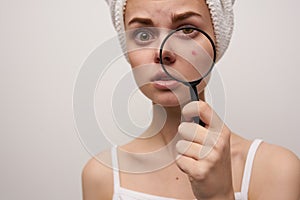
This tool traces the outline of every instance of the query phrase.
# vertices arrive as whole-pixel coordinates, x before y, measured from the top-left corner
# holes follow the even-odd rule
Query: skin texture
[[[157,0],[153,1],[146,1],[150,6],[144,7],[144,2],[139,2],[134,0],[128,2],[125,15],[125,29],[128,31],[143,27],[154,27],[164,29],[175,29],[184,26],[189,25],[197,27],[208,33],[214,41],[213,27],[211,22],[209,10],[208,10],[206,5],[203,1],[195,0],[187,2],[182,0],[175,3],[171,0],[165,1],[167,0],[161,1]],[[133,68],[137,68],[141,66],[152,64],[148,72],[144,73],[150,76],[162,68],[159,63],[159,52],[158,50],[160,43],[159,41],[154,48],[137,50],[128,49],[129,53],[128,55],[130,63]],[[154,102],[166,106],[173,107],[178,104],[177,99],[174,95],[177,91],[173,90],[169,93],[163,92],[156,90],[148,84],[141,88],[142,92]],[[164,57],[169,58],[169,65],[175,68],[180,66],[180,59],[170,52],[164,52]],[[200,15],[201,16],[193,16],[174,22],[172,20],[172,16],[186,12],[191,11]],[[151,23],[146,24],[137,22],[131,23],[136,18],[142,18],[151,19]],[[209,78],[202,82],[198,87],[198,91],[202,91],[206,84]],[[178,91],[184,91],[187,87],[179,87]],[[142,77],[143,81],[148,77]],[[206,46],[210,45],[208,42]],[[170,16],[167,18],[164,16]],[[138,77],[141,77],[140,73]],[[166,20],[161,20],[163,18]]]
[[[162,87],[158,87],[151,78],[160,70],[158,50],[154,48],[131,50],[128,55],[137,83],[141,83],[141,91],[152,100],[154,105],[161,105],[161,109],[153,109],[153,121],[148,130],[142,136],[147,139],[138,139],[118,148],[128,152],[143,153],[155,151],[164,147],[176,136],[180,136],[176,142],[168,148],[171,156],[177,156],[176,161],[157,170],[146,173],[134,173],[120,172],[121,184],[124,188],[155,195],[179,199],[187,199],[224,200],[234,199],[234,192],[240,191],[245,162],[251,142],[232,132],[222,121],[210,106],[204,102],[203,93],[205,82],[198,87],[202,100],[195,102],[186,102],[183,106],[179,106],[178,98],[189,95],[188,90],[182,85],[172,85],[172,90]],[[300,163],[298,158],[291,152],[281,147],[265,143],[259,146],[254,162],[248,195],[250,200],[300,200]],[[125,16],[125,28],[129,31],[144,27],[155,27],[167,29],[175,29],[188,24],[202,29],[214,39],[213,28],[208,8],[203,0],[128,0]],[[93,158],[86,165],[82,173],[83,199],[87,200],[112,199],[113,187],[112,170]],[[164,58],[168,59],[168,65],[179,68],[180,59],[170,52],[164,52]],[[138,163],[143,166],[149,166],[155,160],[134,158],[132,162],[134,167]],[[195,12],[198,16],[193,15],[188,17],[184,17],[177,21],[172,20],[172,16],[190,11]],[[207,125],[203,127],[192,122],[193,116],[198,116]],[[156,131],[162,120],[164,122],[161,129]],[[103,157],[103,152],[98,155]],[[128,47],[131,45],[129,40]]]

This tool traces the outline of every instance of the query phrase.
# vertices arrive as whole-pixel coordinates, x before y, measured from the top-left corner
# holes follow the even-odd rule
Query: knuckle
[[[202,181],[206,179],[207,179],[209,172],[210,171],[206,168],[198,168],[192,175],[194,179],[198,181]]]
[[[208,112],[211,111],[211,108],[207,102],[201,102],[200,105],[200,110],[204,112]]]
[[[205,180],[206,179],[206,175],[203,173],[197,173],[193,176],[195,177],[193,178],[199,181]]]
[[[176,144],[176,148],[177,152],[181,153],[182,154],[183,154],[187,151],[188,147],[187,142],[183,140],[179,140]]]
[[[187,170],[184,164],[184,162],[182,158],[178,158],[176,161],[176,165],[177,165],[179,169],[185,173],[187,172]]]
[[[221,161],[221,155],[216,151],[212,151],[209,156],[209,160],[213,163],[217,163],[220,159]]]
[[[209,146],[213,146],[212,147],[216,145],[214,144],[216,144],[219,137],[219,134],[215,132],[211,131],[209,132],[208,132],[205,138],[205,145]]]
[[[224,137],[219,137],[219,138],[215,146],[214,145],[215,150],[217,150],[219,152],[223,152],[227,145],[227,140],[224,139]]]
[[[206,158],[211,152],[213,150],[212,147],[208,146],[202,146],[201,150],[200,151],[199,158],[202,159]]]
[[[192,141],[197,137],[197,134],[199,131],[197,127],[198,125],[194,123],[184,122],[179,125],[178,132],[185,140]]]
[[[178,132],[181,133],[183,128],[183,123],[181,123],[178,127]]]
[[[178,155],[175,161],[178,167],[183,170],[186,171],[186,159],[184,155]]]
[[[180,134],[184,133],[188,124],[187,122],[182,122],[178,127],[178,131]]]
[[[181,111],[183,116],[189,115],[188,114],[188,110],[187,106],[189,106],[189,104],[185,105],[182,109],[182,111]]]

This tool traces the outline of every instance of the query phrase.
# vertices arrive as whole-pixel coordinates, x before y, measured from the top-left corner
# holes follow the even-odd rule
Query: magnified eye
[[[198,31],[195,31],[194,27],[193,26],[189,26],[185,28],[184,26],[183,28],[179,33],[178,31],[178,35],[182,37],[187,39],[196,37],[198,35]]]
[[[194,30],[191,28],[186,28],[181,31],[185,34],[191,34]]]

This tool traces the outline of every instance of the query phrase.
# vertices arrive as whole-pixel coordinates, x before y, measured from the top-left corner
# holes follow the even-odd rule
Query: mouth
[[[158,81],[168,81],[175,80],[169,76],[164,72],[161,71],[159,72],[155,75],[151,81],[153,82]]]
[[[154,77],[151,80],[155,88],[163,90],[168,90],[175,89],[179,84],[179,82],[178,82],[166,74],[165,72],[161,71],[157,73],[156,73]]]

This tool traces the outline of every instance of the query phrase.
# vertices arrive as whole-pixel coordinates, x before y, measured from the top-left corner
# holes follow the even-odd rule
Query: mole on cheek
[[[197,54],[198,53],[194,50],[192,50],[192,55],[196,56]]]

